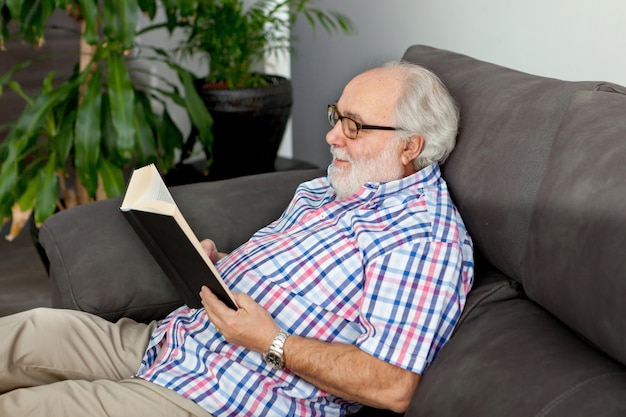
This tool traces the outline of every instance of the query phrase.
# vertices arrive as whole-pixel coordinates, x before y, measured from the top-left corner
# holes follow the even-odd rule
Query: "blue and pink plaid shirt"
[[[300,185],[290,205],[279,219],[259,231],[246,243],[216,264],[217,268],[234,291],[247,293],[272,314],[279,326],[290,333],[326,341],[354,344],[371,355],[395,365],[421,374],[449,338],[458,319],[473,281],[473,256],[471,240],[451,199],[438,165],[432,165],[407,178],[387,183],[367,183],[355,196],[338,201],[326,178],[319,178]],[[217,416],[260,416],[264,415],[337,416],[357,411],[361,406],[324,392],[285,369],[276,371],[267,366],[260,354],[228,343],[209,322],[204,311],[182,307],[160,322],[151,339],[137,376],[173,390]]]

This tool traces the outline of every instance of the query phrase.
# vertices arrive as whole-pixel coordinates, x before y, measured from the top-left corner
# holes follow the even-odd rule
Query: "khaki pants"
[[[48,416],[88,416],[92,417],[109,416],[199,416],[206,417],[211,415],[194,403],[167,389],[142,380],[130,378],[139,367],[151,333],[155,324],[146,325],[127,319],[112,323],[93,315],[75,311],[42,308],[0,318],[0,416],[7,417]]]

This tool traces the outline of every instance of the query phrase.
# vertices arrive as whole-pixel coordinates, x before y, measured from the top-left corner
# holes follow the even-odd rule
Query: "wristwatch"
[[[283,348],[286,340],[289,335],[288,333],[281,329],[277,334],[273,340],[267,351],[262,355],[267,364],[269,365],[274,369],[282,369],[284,366],[284,361]]]

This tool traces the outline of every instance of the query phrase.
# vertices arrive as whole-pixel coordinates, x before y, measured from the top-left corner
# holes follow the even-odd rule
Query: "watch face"
[[[281,356],[274,352],[270,351],[264,355],[264,357],[265,361],[271,366],[276,369],[281,369],[283,366],[283,360]]]

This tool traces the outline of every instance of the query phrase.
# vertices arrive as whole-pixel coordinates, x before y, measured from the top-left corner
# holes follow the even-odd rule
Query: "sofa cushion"
[[[53,307],[77,309],[93,313],[113,321],[121,317],[128,317],[144,322],[161,318],[183,303],[167,278],[119,211],[121,199],[115,198],[81,206],[58,213],[44,222],[40,231],[40,240],[50,261],[50,276]],[[323,169],[282,172],[174,187],[170,191],[197,237],[214,239],[220,250],[229,251],[246,241],[254,232],[277,218],[288,204],[297,185],[304,181],[324,174]]]
[[[416,44],[405,52],[403,59],[420,64],[434,71],[442,80],[459,103],[461,114],[460,130],[455,150],[443,167],[443,172],[455,201],[474,241],[491,263],[512,278],[521,282],[523,273],[522,267],[532,207],[551,147],[553,137],[566,111],[570,96],[577,90],[593,90],[597,83],[593,82],[574,83],[531,75],[477,60],[467,56]]]
[[[531,301],[519,298],[495,298],[483,301],[483,307],[469,314],[425,373],[406,414],[415,417],[447,416],[516,417],[534,416],[539,417],[617,417],[626,415],[626,368],[602,355],[567,328],[545,310]],[[477,295],[472,291],[470,297]]]
[[[528,295],[594,344],[626,365],[626,259],[623,252],[626,247],[626,95],[612,92],[577,92],[555,138],[543,180],[540,186],[530,226],[524,285]]]

